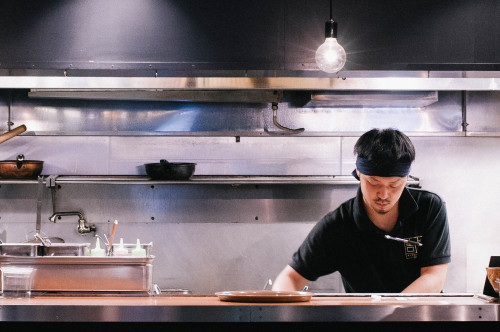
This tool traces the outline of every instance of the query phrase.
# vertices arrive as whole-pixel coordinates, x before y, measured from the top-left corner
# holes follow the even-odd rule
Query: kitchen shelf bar
[[[350,175],[309,176],[221,176],[195,175],[189,180],[172,181],[166,180],[154,180],[147,176],[135,175],[62,175],[60,176],[52,176],[56,184],[129,184],[152,185],[203,185],[216,184],[235,185],[258,184],[272,184],[327,185],[358,185],[360,182]],[[38,180],[24,179],[2,179],[0,184],[36,184]],[[408,181],[408,186],[418,186],[421,179],[410,177]],[[43,180],[47,183],[47,177]]]

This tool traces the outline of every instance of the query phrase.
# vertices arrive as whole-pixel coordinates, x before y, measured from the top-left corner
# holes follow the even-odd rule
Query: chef
[[[410,139],[403,133],[394,129],[372,129],[361,136],[355,144],[356,168],[352,174],[361,182],[356,197],[345,202],[336,209],[325,216],[316,224],[293,256],[290,263],[280,273],[273,284],[273,290],[284,290],[288,291],[301,290],[308,282],[317,280],[319,277],[339,271],[346,292],[351,293],[437,293],[442,291],[447,271],[447,265],[450,261],[450,241],[445,202],[436,194],[423,190],[406,187],[407,177],[415,157],[415,149]]]

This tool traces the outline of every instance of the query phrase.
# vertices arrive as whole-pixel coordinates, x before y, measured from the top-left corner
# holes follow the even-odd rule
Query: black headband
[[[411,162],[398,162],[386,164],[382,166],[378,166],[370,160],[363,158],[357,156],[356,166],[360,173],[371,176],[390,177],[405,177],[409,175],[411,168]]]

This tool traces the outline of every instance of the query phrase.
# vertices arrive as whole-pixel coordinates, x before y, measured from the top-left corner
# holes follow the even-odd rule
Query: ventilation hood
[[[437,91],[500,91],[500,72],[437,72],[421,71],[387,72],[380,71],[342,72],[337,77],[329,77],[321,73],[304,71],[302,72],[276,72],[270,73],[254,72],[246,72],[244,76],[214,76],[199,76],[171,77],[67,76],[0,76],[0,89],[28,89],[30,98],[114,99],[198,101],[203,102],[225,102],[276,103],[281,101],[283,92],[306,92],[311,98],[305,105],[317,107],[326,106],[406,106],[422,107],[437,101]]]
[[[283,91],[279,90],[171,90],[157,89],[149,90],[137,89],[133,90],[127,89],[63,89],[32,89],[27,93],[30,98],[72,99],[91,99],[136,100],[167,101],[206,102],[229,102],[252,103],[278,103],[282,101]]]
[[[311,94],[311,100],[304,105],[304,107],[412,107],[416,108],[428,106],[438,101],[438,91],[324,91],[322,92],[316,92]]]

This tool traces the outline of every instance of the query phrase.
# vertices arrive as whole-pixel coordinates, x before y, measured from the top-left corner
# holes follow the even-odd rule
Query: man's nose
[[[377,195],[378,193],[378,198],[384,199],[388,198],[389,194],[389,190],[387,188],[383,187],[379,189]]]

